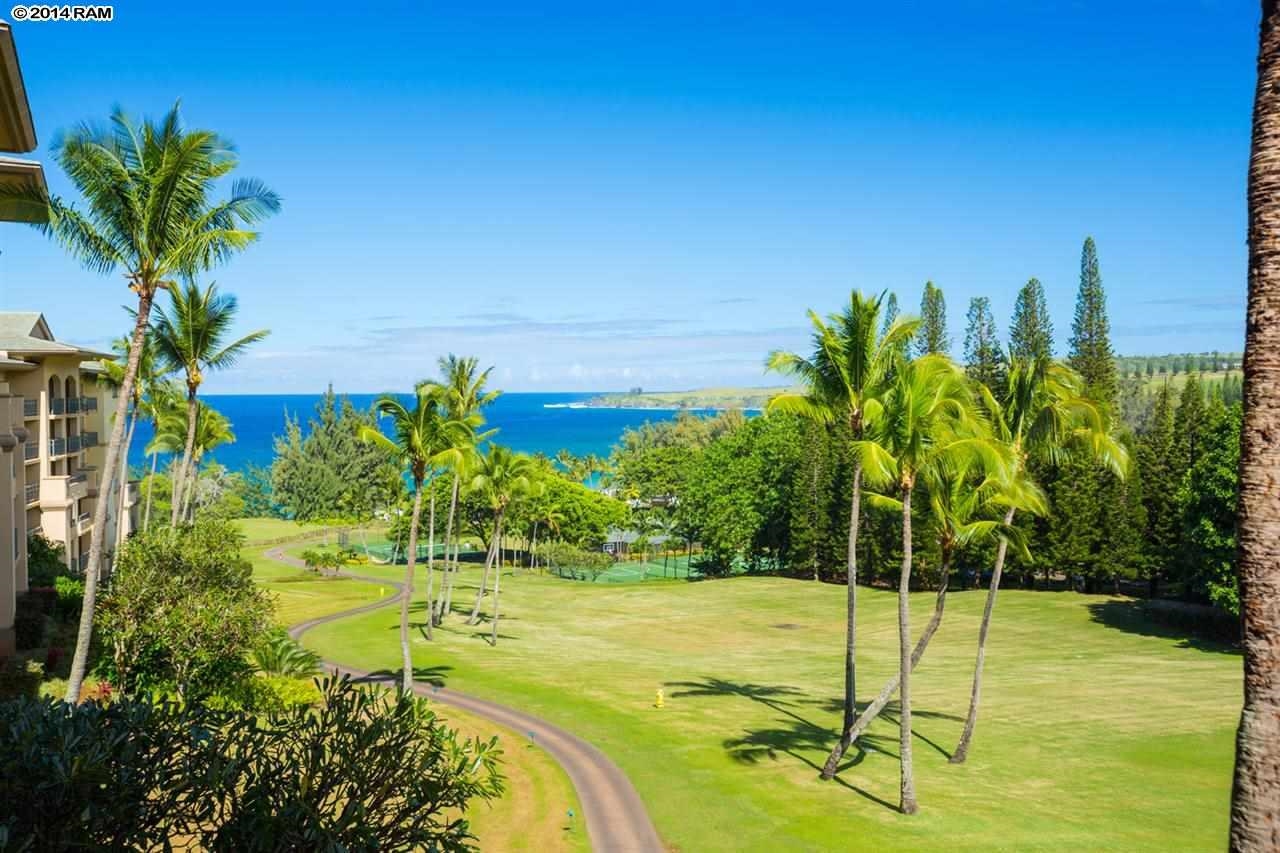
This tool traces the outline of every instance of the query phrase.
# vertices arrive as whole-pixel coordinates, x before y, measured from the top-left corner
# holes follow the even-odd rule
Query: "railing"
[[[98,410],[98,399],[95,397],[83,397],[81,400],[81,407],[83,412],[93,412]]]
[[[66,399],[59,397],[52,397],[49,402],[50,404],[50,413],[55,416],[64,414],[66,410]]]
[[[74,454],[80,452],[81,448],[81,435],[74,435],[67,438],[67,452],[70,454]]]
[[[80,411],[81,398],[77,397],[66,398],[66,412],[69,414],[73,414]]]
[[[27,483],[25,486],[25,499],[27,504],[38,503],[40,492],[40,485],[38,481],[33,483]]]
[[[65,455],[67,451],[67,444],[66,439],[57,438],[49,440],[49,452],[51,456],[58,456]]]
[[[88,562],[88,554],[81,554],[76,562],[77,562],[78,569],[82,574],[87,570]]]
[[[95,447],[98,445],[98,433],[95,431],[88,431],[81,434],[81,447],[84,449]]]
[[[24,399],[24,418],[34,418],[38,416],[39,410],[39,401],[36,399]]]
[[[82,483],[87,482],[87,476],[85,472],[81,471],[68,475],[67,480],[68,486],[74,485],[78,483]]]
[[[28,461],[36,459],[39,457],[39,443],[35,440],[28,440],[24,446],[24,459]]]

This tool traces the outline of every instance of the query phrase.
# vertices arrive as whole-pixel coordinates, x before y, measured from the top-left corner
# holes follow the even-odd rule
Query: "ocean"
[[[676,411],[653,409],[578,408],[570,406],[599,395],[588,393],[505,393],[486,408],[487,428],[499,429],[493,440],[521,452],[553,454],[564,448],[578,456],[590,453],[606,456],[626,428],[676,417]],[[237,440],[214,451],[210,457],[231,470],[243,470],[247,465],[269,466],[274,456],[273,438],[283,434],[286,412],[302,421],[304,429],[322,395],[208,395],[201,398],[229,418]],[[144,449],[152,437],[149,424],[139,423],[131,448],[130,466],[145,466]],[[357,408],[368,409],[378,395],[370,394],[347,394]]]

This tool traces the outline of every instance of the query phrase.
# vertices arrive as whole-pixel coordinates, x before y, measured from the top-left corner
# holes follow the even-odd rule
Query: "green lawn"
[[[304,523],[281,519],[267,518],[235,519],[233,523],[245,537],[248,545],[254,545],[313,533],[321,533],[325,529],[324,525]]]
[[[577,732],[607,752],[632,777],[665,839],[680,850],[971,849],[1220,849],[1225,840],[1234,730],[1240,699],[1240,659],[1232,652],[1187,644],[1131,617],[1124,599],[1013,591],[1002,593],[991,638],[983,715],[967,766],[947,764],[966,706],[981,592],[954,593],[945,620],[915,679],[917,789],[922,811],[911,819],[897,814],[896,727],[886,719],[872,728],[865,752],[855,755],[834,784],[815,778],[837,725],[844,589],[805,581],[749,577],[698,583],[584,584],[507,570],[503,578],[504,617],[496,649],[486,644],[487,628],[466,628],[456,616],[431,644],[415,638],[415,665],[461,690],[510,703]],[[332,659],[369,668],[397,666],[396,613],[392,608],[318,628],[305,641]],[[895,601],[891,593],[868,589],[860,592],[860,695],[869,699],[896,664]],[[478,572],[468,569],[454,608],[469,608]],[[926,592],[913,600],[914,625],[922,625],[934,597]],[[657,688],[666,689],[666,708],[653,708]]]

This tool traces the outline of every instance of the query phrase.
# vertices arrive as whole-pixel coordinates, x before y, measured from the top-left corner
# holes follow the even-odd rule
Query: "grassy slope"
[[[487,738],[497,735],[504,750],[502,771],[507,779],[507,793],[499,802],[478,806],[470,817],[483,849],[574,852],[589,850],[584,826],[572,824],[566,815],[571,808],[578,815],[581,810],[571,783],[557,763],[541,749],[529,746],[518,734],[457,709],[440,707],[439,714],[463,735]],[[246,548],[245,556],[253,563],[255,580],[277,596],[277,619],[285,625],[359,606],[385,597],[392,589],[350,580],[318,577],[311,572],[294,569],[262,556],[260,547]],[[384,572],[389,576],[402,573],[389,567]],[[268,530],[263,537],[269,540],[278,534]]]
[[[636,783],[665,838],[682,850],[828,849],[844,842],[868,849],[918,849],[929,844],[968,849],[1219,849],[1227,822],[1233,730],[1240,701],[1239,658],[1222,650],[1185,647],[1177,640],[1098,623],[1123,601],[1072,594],[1003,592],[991,638],[983,718],[968,766],[951,767],[944,756],[957,740],[966,701],[982,592],[953,594],[944,624],[915,680],[917,787],[923,813],[911,819],[897,815],[896,728],[886,720],[873,727],[868,752],[855,756],[837,784],[821,784],[815,776],[837,725],[843,589],[798,581],[763,578],[607,587],[504,574],[502,641],[494,649],[456,617],[432,645],[416,639],[416,664],[438,670],[451,686],[535,712],[588,738],[616,760]],[[396,666],[396,614],[386,610],[315,630],[307,642],[335,659],[370,667]],[[870,589],[860,595],[860,696],[876,691],[897,660],[893,595]],[[933,598],[924,593],[913,600],[914,625],[922,625]],[[666,686],[666,709],[653,708],[654,691]],[[454,607],[471,604],[465,589]]]
[[[625,408],[687,408],[700,409],[723,408],[760,408],[773,396],[788,389],[787,385],[764,387],[730,387],[708,388],[668,392],[644,392],[640,394],[622,393],[609,393],[591,399],[587,404]]]
[[[1176,375],[1168,374],[1142,378],[1143,389],[1155,393],[1166,381],[1172,390],[1180,391],[1187,381],[1188,374],[1181,372]],[[1197,374],[1204,385],[1220,384],[1227,377],[1238,378],[1242,376],[1242,372],[1238,370],[1228,371],[1208,372]]]

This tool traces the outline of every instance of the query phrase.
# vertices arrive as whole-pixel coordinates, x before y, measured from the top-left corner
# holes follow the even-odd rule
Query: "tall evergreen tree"
[[[1177,552],[1179,517],[1176,495],[1185,465],[1180,464],[1178,443],[1175,438],[1172,396],[1166,383],[1158,391],[1148,427],[1139,439],[1136,457],[1137,466],[1145,486],[1143,501],[1146,512],[1146,575],[1153,595],[1157,592],[1160,577],[1168,570]]]
[[[1105,294],[1100,273],[1095,243],[1092,237],[1087,237],[1082,249],[1080,281],[1070,343],[1069,363],[1085,380],[1087,390],[1095,401],[1114,407],[1118,389],[1117,372],[1109,335],[1109,321],[1107,316]]]
[[[883,311],[883,317],[881,329],[881,336],[885,335],[898,317],[900,312],[897,299],[896,294],[890,292],[885,299]]]
[[[934,353],[945,355],[949,353],[951,341],[947,333],[946,320],[946,307],[943,292],[930,281],[926,281],[921,304],[921,323],[916,342],[917,353],[921,355]]]
[[[1174,434],[1177,447],[1179,473],[1189,469],[1202,452],[1207,422],[1206,404],[1203,387],[1199,374],[1190,374],[1182,390],[1174,419]]]
[[[1004,355],[998,339],[997,327],[991,309],[989,297],[976,297],[971,299],[968,311],[964,345],[965,366],[967,375],[992,390],[999,396],[1002,392],[1006,370]]]
[[[1041,358],[1053,358],[1053,326],[1048,310],[1044,290],[1039,280],[1033,277],[1020,289],[1015,305],[1010,332],[1010,353],[1012,357],[1031,362]]]

